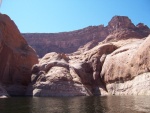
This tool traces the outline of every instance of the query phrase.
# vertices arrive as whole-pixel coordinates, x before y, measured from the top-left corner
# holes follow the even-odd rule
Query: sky
[[[4,14],[6,14],[15,22],[19,29],[21,33],[52,33],[69,31],[76,30],[86,27],[104,24],[104,26],[106,26],[113,16],[117,15],[122,16],[128,16],[132,21],[135,25],[141,22],[149,26],[150,28],[150,0],[3,0],[0,8],[0,12]]]

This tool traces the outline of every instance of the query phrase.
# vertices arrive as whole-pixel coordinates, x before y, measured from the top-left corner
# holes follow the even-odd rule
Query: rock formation
[[[107,88],[111,94],[123,95],[127,94],[142,95],[150,95],[150,84],[149,86],[150,80],[149,81],[150,73],[150,64],[149,60],[150,54],[149,49],[150,51],[150,36],[144,40],[138,41],[134,43],[130,44],[129,44],[118,49],[106,57],[106,59],[103,66],[103,71],[102,69],[101,75],[106,83]]]
[[[25,40],[21,35],[18,29],[14,23],[7,15],[1,14],[0,15],[0,81],[4,87],[10,95],[21,95],[25,92],[26,86],[30,83],[31,79],[31,69],[34,64],[38,63],[38,59],[36,54],[34,50],[29,46]]]
[[[100,94],[98,85],[103,84],[98,80],[100,80],[100,76],[99,76],[102,65],[102,62],[100,62],[100,58],[105,54],[108,54],[115,50],[117,47],[112,44],[103,44],[105,45],[100,45],[87,53],[77,56],[67,56],[64,54],[51,53],[47,54],[40,60],[39,64],[35,65],[34,66],[32,70],[32,83],[29,87],[28,92],[27,90],[27,95],[42,96],[76,96],[87,95]]]
[[[150,95],[150,71],[149,66],[150,68],[149,55],[150,44],[149,42],[150,36],[145,39],[130,39],[109,43],[100,44],[93,48],[79,55],[74,54],[70,55],[60,54],[54,52],[46,54],[40,61],[39,64],[34,65],[32,72],[32,81],[28,88],[27,95],[40,96],[64,96],[99,95],[107,95],[111,94],[116,95]]]
[[[128,17],[124,16],[114,16],[108,24],[107,28],[109,32],[109,34],[106,38],[105,40],[106,42],[111,41],[116,41],[121,39],[134,38],[142,38],[148,36],[150,33],[150,29],[145,25],[141,23],[140,23],[136,26],[134,25]]]
[[[36,50],[40,58],[44,56],[45,54],[50,52],[65,53],[71,53],[75,52],[79,49],[80,50],[85,51],[90,49],[98,44],[97,42],[101,42],[101,41],[105,40],[105,42],[109,42],[122,39],[133,38],[142,38],[146,37],[150,33],[150,29],[145,25],[141,23],[139,23],[136,27],[127,16],[114,16],[111,20],[106,27],[102,25],[96,26],[90,26],[86,28],[74,31],[69,32],[55,33],[24,33],[22,34],[29,44],[30,45]],[[86,45],[86,49],[85,47]]]
[[[108,34],[107,31],[103,25],[99,25],[101,26],[90,26],[86,28],[74,31],[69,32],[55,33],[24,33],[22,34],[29,44],[30,45],[36,50],[39,57],[43,57],[46,53],[52,52],[65,53],[71,53],[77,51],[77,49],[81,46],[82,46],[91,41],[94,39],[96,39],[99,43],[99,41],[103,41]]]
[[[45,55],[43,58],[39,59],[39,64],[37,56],[34,50],[29,46],[25,40],[21,35],[18,29],[12,20],[6,15],[0,14],[0,84],[0,97],[6,97],[10,95],[24,95],[24,94],[32,96],[69,96],[110,95],[150,95],[150,36],[147,36],[150,34],[150,30],[145,24],[139,23],[136,27],[128,17],[117,16],[113,17],[106,27],[102,25],[98,26],[91,26],[83,29],[70,32],[57,33],[43,34],[23,34],[31,46],[36,49],[40,57]]]
[[[107,56],[104,63],[103,68],[101,72],[101,75],[107,85],[106,86],[108,90],[109,93],[117,95],[133,94],[140,95],[150,95],[150,52],[150,36],[148,36],[145,40],[137,41],[131,44],[129,44],[118,49]]]
[[[150,30],[145,24],[139,23],[136,27],[128,17],[114,16],[106,27],[102,26],[102,32],[106,35],[99,35],[97,34],[95,38],[91,38],[92,34],[88,38],[81,38],[79,42],[86,39],[85,43],[80,43],[80,44],[76,46],[76,52],[69,54],[63,54],[64,50],[59,53],[54,52],[46,54],[40,61],[39,64],[34,65],[32,69],[32,76],[31,83],[28,88],[27,95],[40,96],[67,96],[90,95],[145,95],[150,95],[150,58],[149,54],[150,46],[150,36],[147,35],[150,34]],[[80,36],[79,32],[85,33],[84,37],[88,37],[84,29],[70,33],[79,33],[74,37],[72,36],[70,40],[69,39],[69,33],[63,33],[53,34],[55,37],[53,40],[59,35],[63,37],[64,41],[64,45],[60,47],[63,48],[71,47],[65,44],[68,43],[74,43],[74,39],[79,35]],[[30,42],[31,40],[29,39],[30,35],[35,36],[40,34],[24,34],[28,40]],[[68,40],[65,42],[66,37],[68,34]],[[88,27],[87,33],[91,33]],[[41,46],[45,39],[45,37],[41,42]],[[55,42],[59,43],[60,40],[54,41]],[[61,34],[66,34],[64,36]],[[98,32],[101,34],[101,31]],[[46,40],[48,41],[47,37]],[[83,44],[82,46],[79,45]]]

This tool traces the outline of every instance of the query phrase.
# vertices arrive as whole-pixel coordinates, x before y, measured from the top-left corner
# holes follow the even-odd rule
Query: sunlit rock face
[[[32,82],[29,86],[28,88],[27,95],[40,96],[74,96],[89,95],[89,94],[84,85],[81,81],[80,77],[79,77],[74,68],[69,65],[69,59],[65,54],[49,53],[50,54],[46,54],[40,61],[39,64],[35,65],[34,66],[32,72],[33,72],[32,77]]]
[[[40,96],[78,96],[101,95],[149,95],[150,84],[149,75],[150,77],[149,71],[150,73],[149,64],[150,64],[149,60],[149,53],[150,45],[149,41],[150,37],[143,39],[132,39],[122,40],[115,42],[100,44],[89,50],[80,54],[71,54],[73,55],[62,54],[54,53],[56,52],[46,54],[40,61],[39,64],[34,65],[32,71],[32,80],[30,85],[28,86],[27,95]]]
[[[147,35],[150,34],[150,30],[145,24],[139,23],[136,27],[128,17],[122,16],[115,16],[111,20],[106,27],[102,26],[96,26],[70,32],[49,34],[22,34],[26,38],[29,43],[38,50],[39,55],[41,56],[47,53],[44,57],[40,59],[39,63],[33,66],[32,71],[31,82],[27,90],[26,94],[36,96],[76,96],[103,95],[149,95],[150,82],[149,78],[150,66],[150,57],[149,53],[150,45],[150,36]],[[38,49],[38,48],[42,47],[42,50]],[[69,45],[72,44],[72,46]]]
[[[37,52],[39,56],[39,57],[43,57],[46,53],[52,52],[65,53],[71,53],[77,51],[79,47],[84,45],[89,42],[93,40],[99,41],[103,41],[108,34],[108,33],[104,26],[102,25],[98,26],[90,26],[86,28],[74,31],[69,32],[53,33],[24,33],[22,34],[27,41]]]
[[[98,42],[105,40],[105,42],[109,42],[118,40],[122,39],[133,38],[142,38],[146,37],[150,33],[150,29],[145,25],[141,23],[139,23],[136,27],[129,18],[125,16],[114,16],[110,21],[106,27],[104,25],[94,26],[89,26],[89,27],[74,31],[69,32],[53,33],[24,33],[22,34],[29,44],[30,45],[36,50],[40,58],[44,56],[45,54],[50,52],[65,53],[71,53],[75,52],[79,49],[83,51],[85,51],[92,48],[98,44]]]
[[[44,34],[46,33],[34,34],[36,33],[27,34],[23,34],[26,40],[22,37],[17,27],[11,19],[6,15],[0,14],[0,84],[0,97],[7,97],[10,95],[24,95],[24,94],[32,96],[80,96],[103,95],[150,95],[150,51],[150,36],[148,36],[150,33],[150,29],[145,25],[142,22],[135,26],[128,17],[122,16],[114,16],[105,28],[103,25],[97,26],[92,26],[82,29],[70,32],[56,33]],[[36,49],[40,57],[45,56],[38,61],[38,58],[35,52],[28,44],[26,41],[27,40],[32,47]]]
[[[38,63],[38,59],[36,54],[34,50],[29,46],[24,38],[23,38],[14,22],[6,15],[0,14],[0,81],[4,86],[8,93],[13,95],[21,95],[25,92],[26,86],[30,83],[31,79],[31,69],[34,64]]]
[[[115,45],[111,44],[104,44],[96,47],[82,54],[69,56],[68,55],[55,53],[56,52],[46,54],[40,61],[39,64],[34,65],[32,71],[32,81],[28,88],[27,95],[40,96],[82,96],[99,95],[102,93],[100,92],[101,86],[104,90],[105,88],[103,82],[100,77],[100,73],[105,55],[110,53],[116,49],[117,48]]]
[[[134,38],[142,38],[148,36],[150,34],[150,30],[147,26],[142,23],[139,23],[136,27],[129,18],[125,16],[114,16],[108,24],[107,28],[109,32],[109,34],[106,38],[105,41],[107,42],[112,41],[116,41],[121,39]]]
[[[150,37],[149,35],[146,39],[129,44],[118,49],[113,52],[107,56],[104,63],[103,68],[101,72],[101,77],[105,79],[104,80],[106,84],[108,92],[109,92],[112,94],[118,95],[123,94],[123,95],[126,94],[132,95],[130,94],[141,95],[149,95],[150,93],[149,91],[150,87],[150,79],[149,81],[150,71]]]
[[[108,94],[113,95],[150,95],[150,72],[147,72],[140,74],[136,76],[136,77],[131,80],[126,81],[122,82],[119,82],[119,81],[111,83],[106,85],[108,92]]]
[[[128,78],[133,78],[139,74],[146,72],[149,72],[150,68],[150,60],[149,62],[150,54],[150,36],[143,40],[137,41],[133,43],[129,44],[118,49],[113,52],[106,57],[101,74],[104,78],[105,82],[109,82],[108,83],[119,80],[124,81],[128,80]],[[109,73],[112,72],[114,73]]]

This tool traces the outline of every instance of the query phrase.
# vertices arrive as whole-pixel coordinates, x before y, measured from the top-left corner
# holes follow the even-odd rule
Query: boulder
[[[67,56],[64,54],[58,54],[53,52],[46,55],[40,60],[39,64],[35,65],[32,70],[36,70],[32,76],[32,82],[29,86],[28,88],[27,95],[40,96],[74,96],[89,95],[87,91],[85,86],[81,83],[80,79],[76,73],[75,72],[73,68],[69,66],[69,64]],[[77,77],[78,79],[78,80],[76,79]]]
[[[32,82],[29,86],[28,88],[27,95],[40,96],[72,96],[93,95],[101,95],[100,88],[104,88],[104,86],[102,82],[99,73],[100,75],[101,68],[104,61],[103,61],[106,54],[109,54],[117,48],[116,46],[110,43],[109,43],[107,44],[100,45],[90,50],[89,51],[77,56],[76,55],[70,56],[64,55],[66,54],[62,54],[54,53],[56,52],[46,54],[40,61],[39,64],[34,65],[32,71],[33,72],[32,77]]]
[[[149,87],[150,81],[149,82],[150,63],[150,52],[149,54],[150,48],[150,36],[149,36],[144,40],[140,40],[130,44],[128,44],[116,50],[106,57],[103,67],[102,66],[101,76],[106,84],[106,85],[108,92],[110,92],[114,94],[144,94],[139,92],[145,92],[145,94],[145,95],[150,93],[146,91],[150,86]],[[133,93],[129,92],[133,90],[134,89]],[[135,84],[141,84],[141,86],[137,85]],[[144,86],[148,88],[143,88]],[[139,80],[142,79],[142,81]]]

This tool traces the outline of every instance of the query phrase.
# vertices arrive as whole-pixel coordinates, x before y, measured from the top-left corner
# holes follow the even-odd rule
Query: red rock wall
[[[148,27],[141,23],[136,26],[135,26],[129,18],[125,16],[114,16],[105,28],[103,25],[96,26],[92,26],[82,29],[74,31],[69,32],[55,33],[24,33],[22,34],[29,44],[36,50],[38,55],[41,57],[42,57],[47,53],[51,52],[64,53],[71,53],[75,52],[81,47],[94,40],[95,41],[100,42],[104,40],[107,42],[110,41],[123,39],[132,38],[142,38],[148,36],[149,33],[150,35],[150,30]]]
[[[6,15],[0,14],[0,81],[3,85],[7,85],[7,86],[16,84],[25,86],[29,84],[31,79],[31,69],[34,64],[38,63],[38,59],[36,54],[34,50],[29,46],[24,38],[23,38],[14,22]]]

